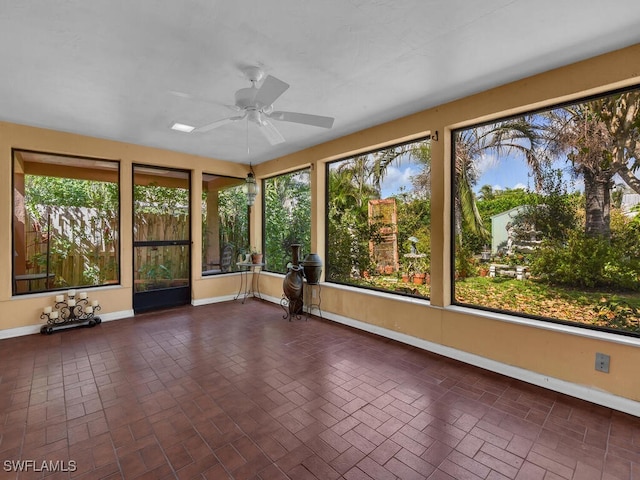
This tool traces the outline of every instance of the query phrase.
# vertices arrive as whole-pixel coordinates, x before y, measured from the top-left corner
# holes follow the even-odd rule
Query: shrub
[[[455,272],[460,279],[467,278],[478,274],[477,267],[477,263],[473,256],[473,252],[466,246],[457,246],[455,254]]]
[[[640,290],[640,260],[636,257],[629,254],[624,245],[610,242],[605,238],[588,236],[581,232],[573,231],[569,236],[566,243],[548,241],[540,248],[532,261],[531,273],[554,284],[586,288],[602,287],[635,290]]]
[[[607,326],[619,329],[627,330],[633,332],[640,332],[640,326],[639,319],[640,309],[625,301],[614,296],[610,299],[602,298],[599,303],[593,307],[599,322],[603,323]]]

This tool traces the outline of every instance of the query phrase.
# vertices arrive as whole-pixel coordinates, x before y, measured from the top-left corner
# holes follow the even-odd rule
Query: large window
[[[430,190],[431,167],[430,140],[425,139],[399,145],[334,162],[327,165],[327,258],[325,279],[329,281],[428,298],[430,290]]]
[[[454,260],[455,266],[454,303],[620,333],[640,335],[640,139],[640,90],[634,89],[615,93],[454,132]]]
[[[119,283],[119,163],[112,161],[90,159],[15,150],[13,154],[13,190],[14,194],[13,217],[13,294],[21,294],[75,287],[86,287]]]
[[[300,253],[301,259],[310,252],[311,216],[310,170],[306,169],[266,179],[263,183],[264,213],[264,254],[265,270],[281,273],[286,273],[288,264],[291,260],[291,244],[301,244]]]
[[[248,221],[247,198],[242,188],[245,183],[244,179],[203,174],[202,195],[203,234],[202,249],[202,275],[210,275],[238,271],[236,267],[238,256],[249,252],[248,235]]]

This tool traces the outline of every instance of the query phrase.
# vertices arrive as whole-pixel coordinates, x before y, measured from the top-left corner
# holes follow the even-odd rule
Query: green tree
[[[561,171],[557,169],[550,169],[543,173],[540,190],[529,195],[523,211],[514,218],[516,236],[523,240],[528,240],[532,231],[538,239],[556,240],[560,242],[565,242],[571,232],[579,226],[578,205],[583,196],[576,192],[569,193]]]
[[[413,145],[411,149],[411,158],[418,163],[420,170],[416,175],[411,178],[413,189],[413,196],[419,198],[427,199],[431,197],[431,141],[423,141]]]
[[[495,199],[496,193],[491,185],[485,184],[480,189],[478,193],[478,196],[479,200],[482,200],[486,201]]]
[[[218,206],[218,212],[220,224],[220,245],[231,244],[237,249],[241,249],[246,247],[248,242],[248,211],[246,201],[246,196],[242,190],[242,186],[231,187],[219,191]]]
[[[510,189],[508,188],[504,190],[498,190],[494,192],[488,197],[483,195],[477,200],[477,207],[483,222],[489,229],[491,217],[498,214],[519,206],[529,204],[531,201],[532,193],[522,188]]]
[[[370,264],[368,243],[369,239],[368,224],[368,199],[380,197],[378,191],[368,182],[370,178],[364,156],[360,156],[348,161],[338,164],[336,168],[329,168],[327,183],[330,201],[328,212],[328,236],[331,240],[331,248],[327,248],[326,276],[328,280],[347,282],[354,269],[358,273],[369,268]]]
[[[487,155],[507,156],[511,155],[523,157],[531,170],[537,183],[540,176],[541,162],[537,152],[539,137],[532,118],[527,116],[483,126],[470,128],[458,131],[455,136],[454,162],[455,170],[455,210],[454,223],[459,245],[464,241],[463,224],[467,231],[485,241],[490,237],[478,210],[476,198],[472,188],[477,184],[478,175],[477,166],[480,159]]]
[[[119,199],[119,191],[117,183],[73,179],[67,178],[32,175],[25,175],[25,183],[26,201],[32,212],[35,205],[48,205],[93,208],[111,210],[117,210]]]
[[[521,188],[500,190],[493,191],[491,187],[491,195],[482,195],[476,202],[477,209],[483,224],[490,235],[492,233],[491,217],[514,208],[531,203],[532,193]],[[463,230],[464,244],[473,252],[479,252],[487,244],[488,240],[486,236],[479,235],[468,228],[465,223]]]
[[[56,286],[77,285],[95,285],[117,278],[118,262],[112,259],[104,261],[103,247],[116,243],[118,236],[119,188],[117,183],[59,177],[32,175],[25,175],[25,207],[34,224],[43,234],[39,244],[27,245],[27,248],[36,249],[36,253],[31,252],[29,260],[42,271],[46,269],[57,273]],[[80,216],[79,211],[92,212],[86,217],[87,223],[80,221],[70,221],[64,229],[48,228],[50,215],[55,209],[60,212],[61,208]],[[74,261],[77,256],[70,257],[71,252],[79,255],[83,263],[82,277],[61,277],[64,263]],[[46,245],[46,253],[38,250]]]
[[[311,202],[309,170],[304,170],[271,178],[264,181],[265,216],[267,220],[264,225],[264,249],[266,268],[270,271],[285,273],[287,264],[291,259],[291,244],[298,243],[302,245],[301,251],[302,255],[310,252],[311,222]]]
[[[634,90],[551,110],[546,115],[547,122],[544,127],[550,155],[566,155],[572,166],[573,173],[584,180],[585,202],[585,231],[587,235],[610,238],[611,190],[613,186],[613,178],[616,174],[633,190],[640,194],[640,180],[635,174],[640,166],[640,90]]]
[[[429,223],[430,172],[431,160],[429,139],[391,147],[374,152],[353,157],[330,165],[328,176],[329,205],[327,226],[331,247],[327,252],[327,279],[349,282],[352,275],[357,276],[366,270],[372,271],[375,264],[370,252],[370,242],[375,244],[381,241],[380,227],[385,226],[376,219],[369,219],[369,200],[380,199],[382,183],[390,166],[403,161],[410,161],[420,166],[420,171],[411,179],[413,190],[396,196],[397,214],[397,235],[399,248],[404,250],[407,237],[420,234],[425,253],[429,251]]]

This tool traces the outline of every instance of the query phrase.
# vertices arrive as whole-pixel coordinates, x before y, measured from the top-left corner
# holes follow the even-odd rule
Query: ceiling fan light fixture
[[[173,131],[174,130],[186,133],[190,133],[196,128],[193,126],[176,122],[170,127]]]

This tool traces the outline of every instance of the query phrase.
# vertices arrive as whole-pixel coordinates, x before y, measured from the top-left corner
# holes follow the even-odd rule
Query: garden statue
[[[419,254],[418,253],[416,245],[419,240],[419,239],[414,236],[412,236],[407,239],[411,242],[410,253],[413,255]]]

